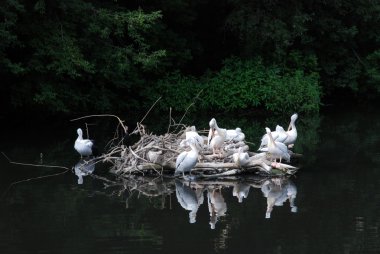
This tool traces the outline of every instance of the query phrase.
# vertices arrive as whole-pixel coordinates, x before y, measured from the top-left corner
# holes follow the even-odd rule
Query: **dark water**
[[[168,180],[134,177],[114,186],[104,186],[103,182],[88,176],[83,176],[83,184],[78,184],[78,177],[71,171],[57,176],[10,184],[21,180],[66,171],[62,169],[45,168],[11,165],[4,158],[0,158],[0,189],[1,193],[0,214],[0,253],[216,253],[354,253],[380,253],[380,145],[380,116],[376,110],[360,109],[331,109],[317,116],[301,116],[297,122],[299,137],[295,150],[305,156],[293,163],[301,168],[294,178],[286,179],[260,179],[253,177],[243,177],[190,183]],[[73,148],[76,128],[85,122],[19,125],[3,122],[0,147],[12,160],[28,163],[41,163],[73,167],[79,159]],[[282,118],[258,119],[251,115],[219,116],[220,125],[228,128],[241,127],[250,141],[257,143],[266,125],[273,128],[277,122],[286,127],[288,116]],[[98,124],[90,128],[94,137],[112,137],[113,129],[107,125]],[[107,177],[107,167],[96,164],[95,173]],[[188,119],[189,123],[206,128],[209,120],[198,123],[199,119]],[[267,215],[268,205],[274,209]],[[155,125],[152,129],[159,129],[161,125]],[[169,121],[163,120],[162,127]]]

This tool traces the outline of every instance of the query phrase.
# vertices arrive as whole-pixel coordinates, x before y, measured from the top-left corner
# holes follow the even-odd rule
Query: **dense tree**
[[[25,106],[36,104],[49,107],[53,111],[97,110],[102,111],[125,108],[126,103],[132,104],[136,102],[129,100],[143,84],[143,77],[156,69],[161,58],[165,56],[165,51],[158,48],[153,48],[147,39],[153,26],[162,15],[159,11],[151,12],[145,12],[141,9],[128,10],[115,4],[90,3],[82,0],[52,1],[39,0],[35,2],[10,1],[3,9],[7,11],[12,20],[4,22],[3,29],[14,30],[4,35],[8,38],[2,42],[2,54],[13,55],[11,60],[5,57],[2,63],[11,71],[7,72],[10,82],[18,84],[10,86],[10,92],[13,106]],[[18,44],[13,47],[14,41],[18,37]],[[7,26],[6,22],[12,23]],[[118,103],[114,103],[117,98]]]
[[[220,97],[217,105],[212,93],[202,95],[208,102],[199,106],[216,108],[261,107],[271,110],[316,109],[322,95],[333,94],[344,89],[358,95],[378,96],[380,76],[380,2],[368,0],[350,1],[339,0],[335,1],[223,0],[129,1],[69,0],[62,1],[54,0],[5,0],[0,3],[0,74],[4,84],[0,87],[2,108],[47,109],[54,112],[96,111],[101,112],[125,110],[148,104],[166,88],[168,95],[182,94],[187,98],[192,96],[186,92],[197,87],[196,93],[207,86],[214,92],[218,86],[229,94],[234,90],[255,89],[247,95],[257,94],[256,98],[238,98],[231,102],[231,96]],[[303,80],[294,85],[301,91],[308,91],[307,99],[283,96],[271,106],[264,99],[269,88],[275,94],[279,85],[288,90],[293,80]],[[270,82],[257,87],[258,79],[239,84],[241,77],[252,79],[262,74],[262,68],[267,69],[266,74]],[[180,108],[179,101],[164,97],[163,106],[171,102],[173,107]],[[288,107],[280,107],[282,100]]]
[[[276,0],[264,1],[231,0],[234,7],[226,21],[231,30],[235,32],[240,42],[241,56],[248,58],[259,55],[266,58],[270,62],[277,62],[289,64],[289,53],[296,51],[306,59],[308,55],[317,56],[319,70],[325,93],[331,93],[337,88],[347,88],[357,92],[367,92],[372,87],[376,89],[376,81],[379,71],[376,62],[378,58],[379,40],[380,2],[367,0],[351,1],[345,1],[341,0],[333,1],[316,0],[310,1],[280,1]]]

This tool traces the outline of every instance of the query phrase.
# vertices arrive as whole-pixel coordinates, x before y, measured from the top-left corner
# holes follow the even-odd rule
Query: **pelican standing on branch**
[[[221,158],[222,151],[222,147],[225,140],[226,139],[227,131],[226,129],[219,128],[216,122],[215,118],[212,118],[210,122],[209,121],[210,129],[208,137],[208,144],[211,149],[212,147],[213,153],[214,156],[216,151],[217,149]]]
[[[272,155],[275,161],[278,157],[280,160],[280,164],[283,158],[288,161],[290,161],[290,156],[286,145],[280,142],[274,141],[270,129],[267,127],[265,128],[269,138],[268,143],[268,152],[271,156],[272,158]]]
[[[84,156],[89,156],[93,154],[93,148],[94,144],[92,140],[87,139],[83,139],[83,132],[81,128],[78,128],[77,131],[78,137],[75,142],[74,147],[77,152],[81,155],[81,159]]]
[[[295,142],[297,138],[297,130],[295,124],[295,122],[298,118],[298,114],[296,113],[291,116],[291,120],[287,131],[286,134],[287,134],[287,138],[285,139],[283,143],[289,146],[289,147],[293,147]]]
[[[287,134],[285,130],[281,126],[277,125],[275,131],[271,132],[272,136],[274,141],[282,142],[287,139]],[[264,134],[261,140],[261,142],[260,146],[258,150],[261,151],[267,151],[267,149],[264,149],[267,147],[269,138],[268,134]]]
[[[249,156],[247,152],[243,152],[243,148],[241,146],[238,151],[238,152],[233,154],[233,160],[235,164],[239,167],[247,165],[250,161]]]
[[[199,149],[194,138],[189,138],[191,139],[184,141],[191,147],[191,151],[185,151],[180,154],[179,155],[176,160],[176,167],[175,174],[173,175],[177,176],[182,173],[183,177],[185,172],[189,172],[191,175],[191,171],[195,166],[197,162],[199,153]]]

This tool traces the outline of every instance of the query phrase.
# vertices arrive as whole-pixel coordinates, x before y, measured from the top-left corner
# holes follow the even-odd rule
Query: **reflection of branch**
[[[8,191],[9,191],[12,186],[20,183],[25,182],[51,177],[61,175],[66,173],[72,169],[62,166],[50,165],[36,164],[22,163],[11,161],[9,157],[3,152],[1,152],[6,159],[7,159],[9,163],[17,165],[28,166],[40,167],[51,168],[56,168],[65,169],[67,170],[58,173],[45,175],[36,177],[29,178],[21,180],[14,182],[11,183],[3,194],[2,193],[1,200],[5,195]]]
[[[134,192],[138,193],[138,195],[142,195],[148,197],[155,197],[172,194],[175,189],[175,179],[170,179],[159,177],[154,178],[146,176],[140,176],[130,175],[128,176],[124,176],[121,181],[104,184],[106,189],[115,187],[119,187],[118,195],[120,196],[124,191],[128,191],[130,194],[129,199]],[[216,179],[208,179],[206,178],[197,180],[194,182],[189,182],[189,187],[196,189],[200,188],[204,189],[209,188],[231,188],[238,184],[245,184],[255,188],[260,188],[266,181],[271,180],[275,182],[282,182],[288,179],[288,177],[273,177],[263,176],[245,177],[243,181],[241,178],[228,176],[223,178],[219,177]],[[97,177],[97,178],[102,180],[101,178]]]
[[[9,157],[3,152],[1,152],[6,159],[7,159],[9,163],[18,165],[27,166],[41,167],[52,168],[58,168],[70,170],[69,168],[62,166],[51,165],[37,164],[22,163],[18,162],[11,161]]]
[[[126,201],[128,204],[128,201],[135,192],[138,194],[138,198],[141,194],[146,197],[156,197],[164,195],[170,195],[173,191],[173,187],[168,185],[174,185],[174,181],[172,182],[163,181],[162,177],[152,178],[147,177],[141,176],[143,177],[137,177],[132,176],[128,177],[124,177],[121,182],[109,185],[106,183],[105,188],[115,187],[116,186],[120,186],[119,196],[125,191],[128,191],[130,194]]]

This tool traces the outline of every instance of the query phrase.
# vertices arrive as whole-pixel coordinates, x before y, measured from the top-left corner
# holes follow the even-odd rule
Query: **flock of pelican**
[[[292,148],[297,138],[297,130],[295,124],[299,114],[293,114],[287,131],[284,130],[282,126],[277,125],[276,130],[272,132],[268,127],[265,128],[266,134],[262,137],[259,151],[266,152],[273,163],[277,163],[277,158],[281,164],[282,159],[283,159],[289,162],[290,160],[289,148]],[[191,150],[180,153],[176,160],[176,165],[175,176],[182,174],[183,178],[186,172],[187,173],[191,174],[191,170],[195,167],[200,153],[204,148],[204,138],[198,134],[194,126],[192,126],[190,130],[186,132],[185,140],[183,140],[179,146],[184,147],[189,146]],[[230,141],[237,142],[245,140],[245,136],[241,129],[237,128],[233,130],[229,130],[219,127],[215,118],[212,118],[209,123],[210,128],[207,140],[207,148],[212,150],[213,154],[222,157],[224,143]],[[238,153],[233,154],[233,160],[237,165],[238,167],[243,166],[249,163],[249,155],[240,148],[239,149]]]
[[[177,156],[176,161],[176,167],[174,175],[177,176],[181,175],[185,178],[185,172],[191,174],[191,171],[196,165],[199,160],[199,155],[205,149],[212,150],[213,155],[222,157],[225,143],[228,142],[235,142],[244,141],[245,135],[240,128],[233,129],[229,130],[219,127],[215,118],[212,118],[209,123],[210,128],[206,144],[206,138],[199,135],[194,126],[191,127],[185,134],[185,139],[180,142],[180,147],[190,147],[190,151],[184,151]],[[284,130],[282,126],[277,125],[275,131],[271,131],[268,127],[265,128],[266,134],[262,137],[259,151],[266,152],[268,156],[273,163],[277,163],[277,158],[281,164],[282,159],[290,162],[289,148],[292,148],[297,138],[297,130],[295,124],[299,114],[293,114],[287,131]],[[74,145],[75,150],[83,157],[94,155],[94,142],[88,139],[84,139],[82,129],[78,128],[77,131],[78,136]],[[238,167],[244,166],[249,163],[249,156],[247,152],[244,152],[242,148],[239,148],[239,151],[232,156],[233,160]]]

